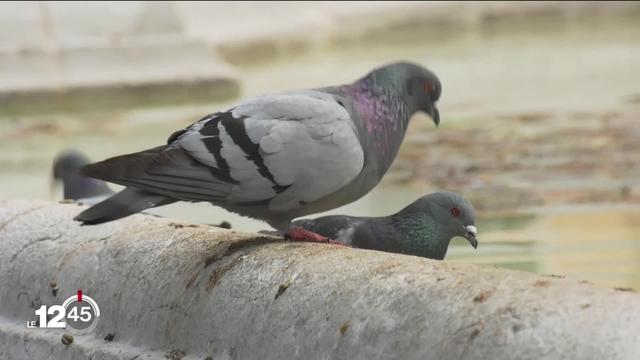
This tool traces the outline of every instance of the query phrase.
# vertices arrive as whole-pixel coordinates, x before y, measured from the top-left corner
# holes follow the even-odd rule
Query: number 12
[[[43,305],[35,311],[35,315],[39,317],[39,328],[65,328],[66,324],[62,320],[65,316],[65,309],[60,305],[53,305],[47,309],[47,305]],[[51,320],[47,322],[47,314],[54,315]]]

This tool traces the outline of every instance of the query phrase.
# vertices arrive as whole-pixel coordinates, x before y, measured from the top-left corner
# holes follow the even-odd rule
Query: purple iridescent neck
[[[349,85],[343,86],[341,90],[353,99],[354,110],[360,115],[363,125],[368,134],[367,139],[369,146],[375,149],[382,166],[380,170],[386,171],[393,161],[401,145],[411,113],[407,107],[405,94],[391,92],[384,88],[377,86],[373,80],[368,77]]]

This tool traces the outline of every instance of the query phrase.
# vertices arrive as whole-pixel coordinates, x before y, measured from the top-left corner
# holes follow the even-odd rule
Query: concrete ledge
[[[65,48],[52,52],[38,51],[0,55],[0,73],[8,74],[0,86],[0,107],[3,113],[36,113],[46,111],[94,111],[102,109],[142,106],[172,105],[193,102],[208,103],[233,99],[240,93],[240,85],[236,71],[222,60],[204,43],[179,37],[166,37],[154,40],[127,43],[116,46],[100,46],[77,48]]]
[[[478,266],[452,264],[413,257],[323,245],[282,243],[279,239],[176,222],[140,214],[111,224],[80,227],[70,219],[82,209],[78,205],[20,201],[0,201],[0,359],[114,359],[179,357],[184,359],[311,358],[371,359],[376,358],[431,359],[470,358],[505,359],[575,358],[580,359],[637,359],[640,355],[640,295],[566,280]],[[60,330],[27,329],[25,323],[40,304],[57,304],[80,288],[99,303],[103,315],[94,333],[76,336],[72,345],[62,345]],[[115,334],[112,342],[102,340],[109,334]],[[49,285],[54,280],[57,284],[57,294]]]
[[[258,63],[292,54],[314,51],[318,49],[405,43],[414,45],[431,41],[451,41],[456,37],[487,32],[512,32],[516,29],[524,28],[534,32],[547,28],[549,19],[558,23],[569,23],[583,17],[602,18],[632,16],[640,11],[639,3],[619,1],[600,2],[594,1],[566,2],[526,1],[516,2],[500,1],[466,2],[443,1],[438,2],[392,1],[380,1],[364,4],[354,1],[304,3],[266,2],[226,3],[180,2],[175,4],[182,14],[185,33],[192,37],[204,40],[232,64]],[[235,26],[239,18],[244,20],[242,28]],[[225,31],[233,27],[233,32]]]

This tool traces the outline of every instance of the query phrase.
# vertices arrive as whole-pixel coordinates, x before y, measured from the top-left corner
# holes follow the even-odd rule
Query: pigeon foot
[[[307,242],[320,243],[331,244],[343,246],[349,246],[339,242],[323,236],[314,232],[306,230],[300,227],[293,227],[286,232],[284,236],[286,240],[295,241]]]

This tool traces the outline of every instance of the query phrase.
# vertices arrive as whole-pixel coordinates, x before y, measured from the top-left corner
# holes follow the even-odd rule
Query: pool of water
[[[504,114],[543,112],[561,113],[570,112],[611,111],[640,92],[640,27],[636,22],[616,21],[610,23],[590,22],[565,25],[545,31],[499,33],[475,33],[437,42],[407,43],[342,47],[281,59],[267,64],[242,67],[243,96],[352,81],[379,64],[399,59],[411,60],[425,64],[438,73],[445,87],[440,107],[444,127],[480,121]],[[462,238],[453,241],[447,260],[510,268],[546,274],[556,274],[609,286],[640,288],[640,206],[591,204],[537,209],[502,210],[499,217],[491,211],[479,214],[480,247],[474,251]],[[50,193],[50,163],[57,152],[68,147],[80,149],[96,160],[157,145],[164,142],[169,133],[226,104],[171,105],[161,107],[128,109],[70,114],[43,114],[26,117],[0,115],[0,198],[22,198],[53,199],[60,191]],[[382,185],[360,200],[330,212],[373,216],[393,213],[431,189]],[[176,204],[155,210],[159,214],[196,222],[214,223],[229,220],[235,228],[250,231],[265,229],[265,224],[231,214],[207,204]]]

